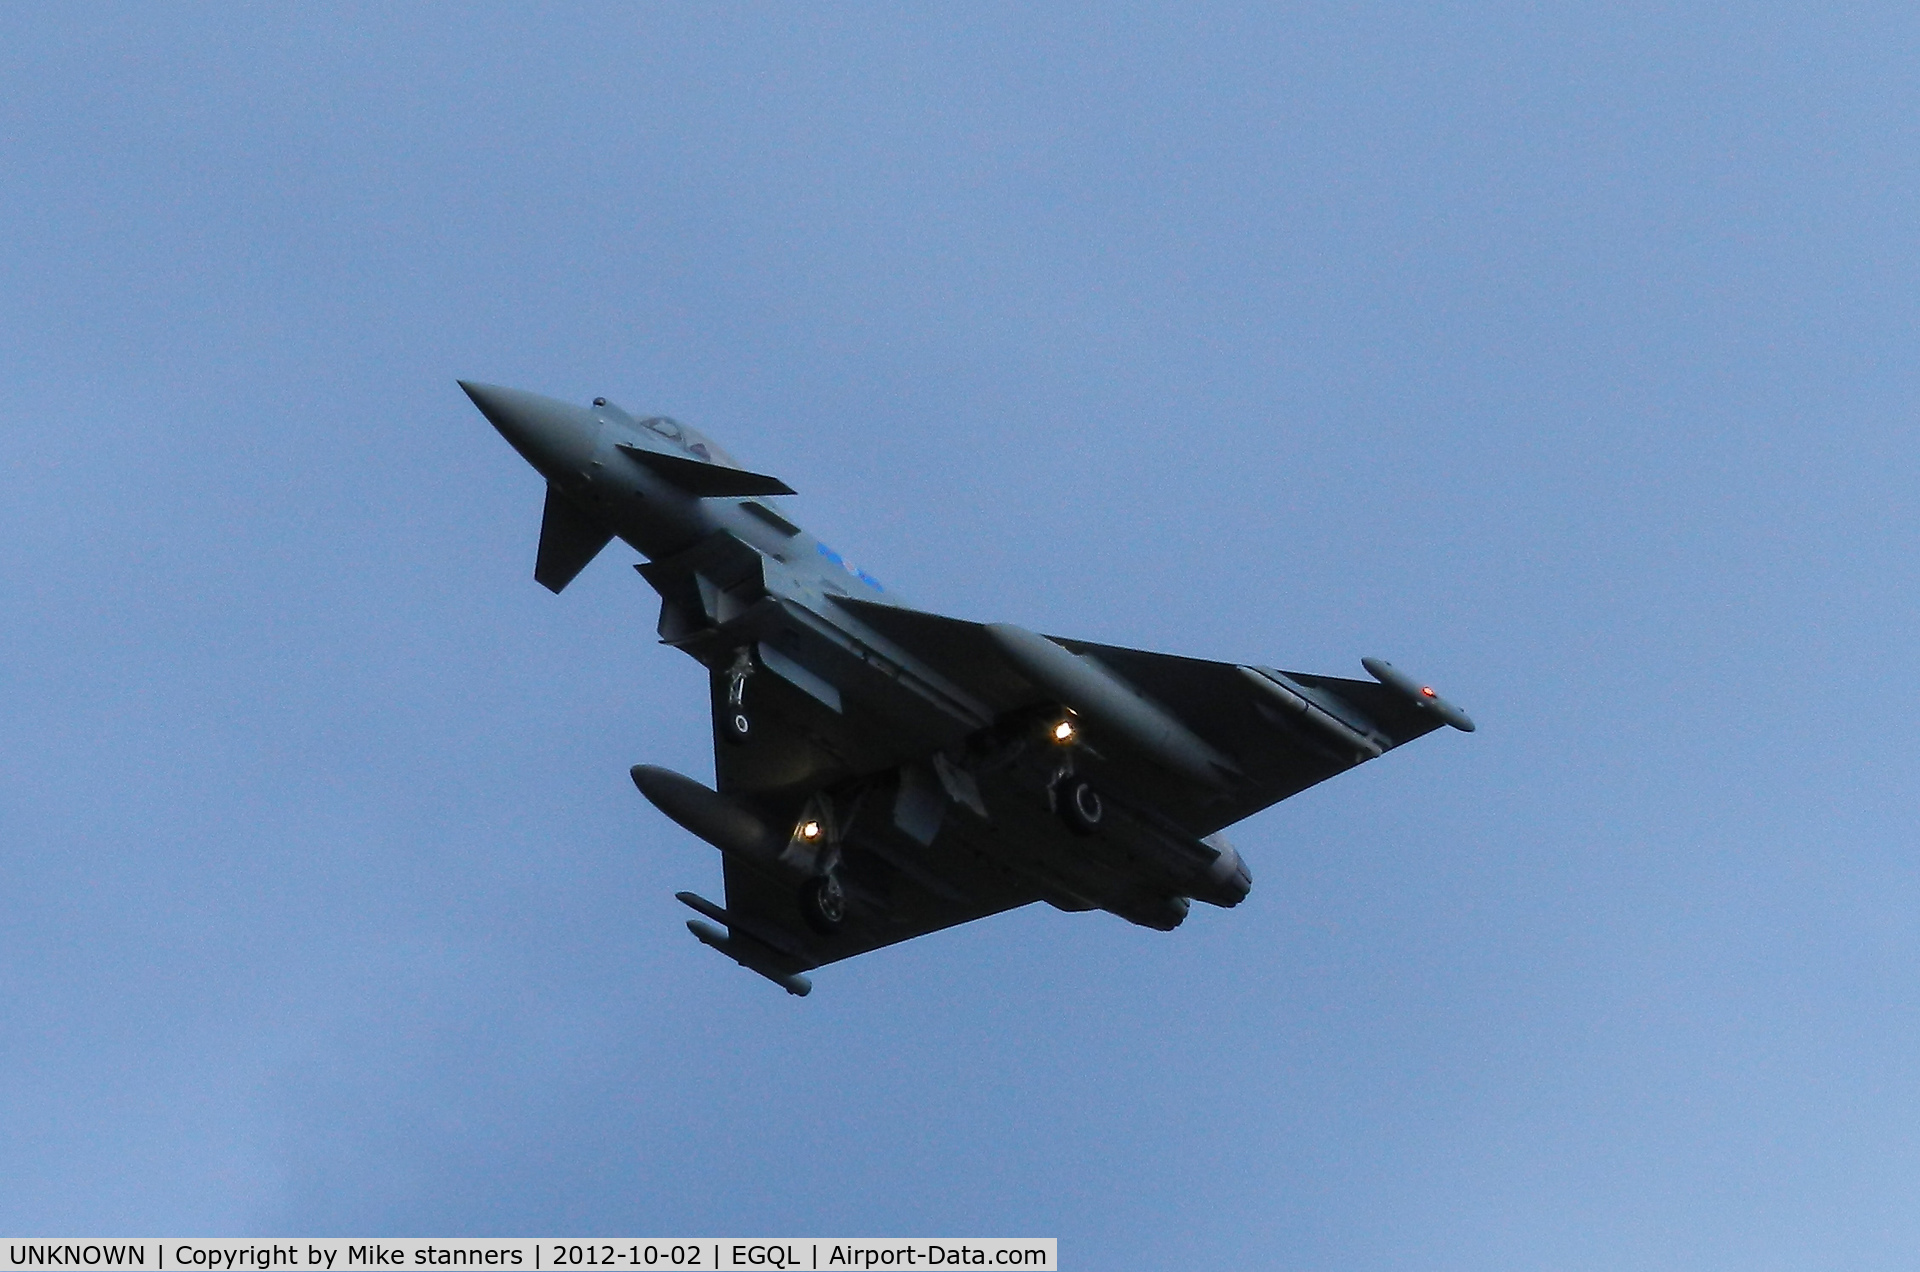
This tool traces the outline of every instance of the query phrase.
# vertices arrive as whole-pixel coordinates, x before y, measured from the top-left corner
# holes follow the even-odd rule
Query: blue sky
[[[1915,352],[1920,116],[1909,8],[1401,7],[484,7],[14,8],[0,25],[0,1228],[17,1233],[1056,1234],[1072,1267],[1907,1268],[1920,1252],[1920,880],[1914,852]],[[652,642],[653,598],[613,549],[557,599],[530,581],[541,485],[458,393],[457,375],[680,416],[801,491],[796,517],[922,606],[1102,641],[1350,675],[1373,653],[1429,676],[1483,727],[1433,737],[1243,823],[1253,896],[1166,935],[1039,906],[828,969],[795,1001],[689,940],[673,890],[718,888],[717,855],[659,818],[626,781],[635,761],[712,771],[698,669]]]

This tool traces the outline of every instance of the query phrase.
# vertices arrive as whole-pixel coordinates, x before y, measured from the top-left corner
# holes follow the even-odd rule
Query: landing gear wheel
[[[721,737],[730,744],[741,745],[751,740],[752,725],[749,717],[741,707],[730,704],[721,714],[719,722]]]
[[[752,674],[752,664],[749,656],[743,650],[730,671],[726,697],[722,708],[718,715],[718,729],[723,740],[732,745],[744,745],[751,740],[752,725],[745,701],[745,694],[748,677]]]
[[[800,906],[803,917],[810,928],[823,935],[831,935],[841,927],[846,917],[846,896],[838,880],[834,875],[824,875],[808,880],[800,890]]]
[[[1089,782],[1082,778],[1066,777],[1055,788],[1055,809],[1071,832],[1081,835],[1091,835],[1099,828],[1104,815],[1104,805],[1100,795]]]

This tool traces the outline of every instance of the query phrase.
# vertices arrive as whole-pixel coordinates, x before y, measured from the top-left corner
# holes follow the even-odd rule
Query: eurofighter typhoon
[[[794,492],[778,478],[747,470],[700,432],[666,417],[637,418],[601,398],[584,407],[518,390],[461,382],[479,411],[548,482],[534,578],[558,594],[616,535],[649,559],[635,568],[660,595],[659,639],[699,661],[709,676],[717,790],[663,767],[634,766],[633,783],[664,815],[721,852],[725,905],[682,891],[694,937],[798,996],[810,992],[806,970],[1040,900],[1066,912],[1100,909],[1158,931],[1179,927],[1193,901],[1232,908],[1250,893],[1250,871],[1221,828],[1445,724],[1472,732],[1467,714],[1387,662],[1363,658],[1370,682],[1160,654],[945,617],[908,606],[769,501]]]

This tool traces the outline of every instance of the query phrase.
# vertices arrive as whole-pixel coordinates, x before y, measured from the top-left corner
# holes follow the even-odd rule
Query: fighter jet
[[[910,607],[872,575],[798,526],[775,500],[795,493],[781,479],[747,469],[702,432],[664,416],[635,417],[601,397],[581,406],[522,391],[460,381],[475,406],[548,483],[533,577],[557,594],[617,535],[648,559],[634,567],[661,598],[658,638],[707,668],[715,744],[715,788],[659,766],[633,766],[633,783],[667,817],[721,852],[725,905],[682,891],[694,937],[797,996],[811,992],[806,971],[910,938],[1043,900],[1062,911],[1102,910],[1159,931],[1179,927],[1194,901],[1232,908],[1250,893],[1251,871],[1221,829],[1445,724],[1470,733],[1473,721],[1429,686],[1378,659],[1362,659],[1367,681],[1152,653],[943,616]]]

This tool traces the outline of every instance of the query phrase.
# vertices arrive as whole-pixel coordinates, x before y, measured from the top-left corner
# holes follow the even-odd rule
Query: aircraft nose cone
[[[589,409],[526,391],[460,380],[459,385],[485,417],[530,464],[551,479],[577,472],[591,461],[598,441],[599,421]]]

